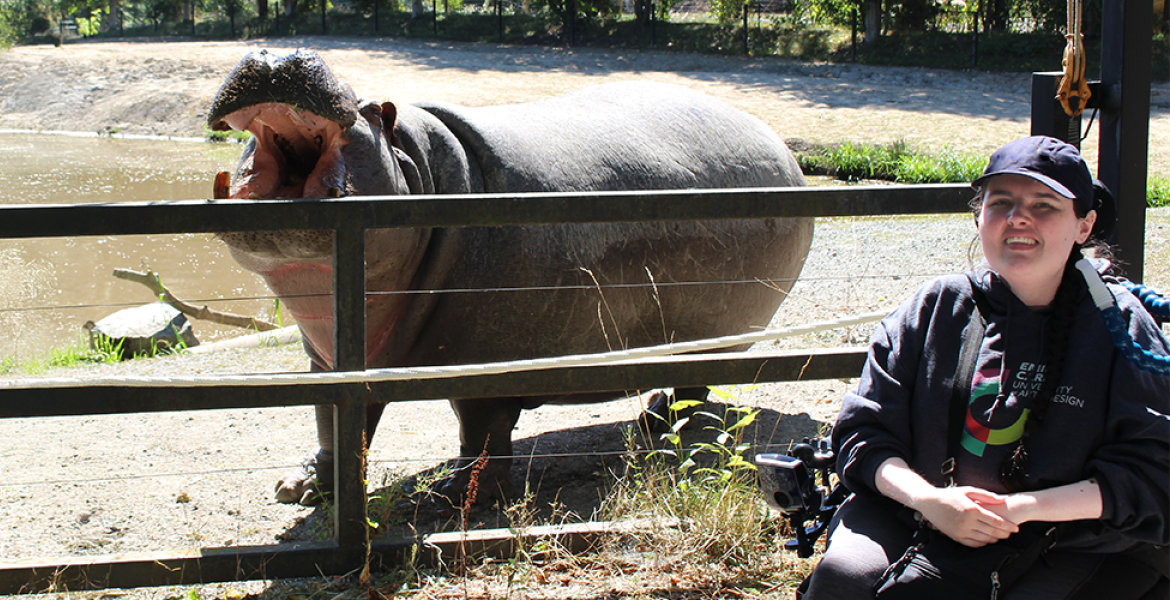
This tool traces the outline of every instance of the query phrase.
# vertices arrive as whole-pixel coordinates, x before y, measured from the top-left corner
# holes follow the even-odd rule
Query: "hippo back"
[[[526,104],[468,108],[442,103],[424,103],[417,106],[437,116],[458,137],[478,163],[486,192],[637,190],[805,185],[798,164],[777,135],[761,121],[709,96],[678,86],[641,82],[623,82],[586,88],[566,95]]]
[[[452,259],[442,287],[484,292],[445,294],[437,301],[406,361],[410,364],[459,364],[600,351],[747,332],[767,325],[802,267],[812,236],[812,219],[763,219],[692,222],[584,224],[463,229],[442,238]],[[461,142],[486,192],[560,192],[785,186],[805,185],[798,165],[779,137],[760,121],[710,97],[672,85],[623,83],[593,87],[558,98],[522,105],[470,108],[434,103],[417,105],[443,122]]]

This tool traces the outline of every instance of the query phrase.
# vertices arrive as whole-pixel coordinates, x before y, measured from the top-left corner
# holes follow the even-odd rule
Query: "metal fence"
[[[363,564],[390,565],[409,560],[425,563],[434,553],[435,539],[369,540],[361,442],[368,402],[474,397],[537,395],[855,377],[865,353],[854,348],[743,354],[692,355],[648,359],[632,364],[567,367],[518,373],[402,380],[378,378],[387,371],[368,371],[356,380],[324,380],[311,374],[234,377],[230,381],[193,378],[179,382],[50,382],[0,386],[0,418],[128,413],[308,405],[333,405],[337,423],[336,450],[335,530],[332,542],[220,548],[129,556],[49,559],[0,565],[0,595],[59,589],[155,586],[349,573]],[[951,213],[968,211],[969,186],[940,185],[758,189],[580,194],[539,194],[349,198],[316,200],[200,201],[63,206],[0,206],[0,238],[19,238],[294,229],[332,229],[335,233],[335,335],[337,371],[365,372],[364,231],[371,228],[530,225],[564,223]]]

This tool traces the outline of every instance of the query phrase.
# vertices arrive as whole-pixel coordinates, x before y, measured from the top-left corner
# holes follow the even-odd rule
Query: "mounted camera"
[[[757,454],[755,460],[758,470],[758,485],[768,505],[784,514],[797,534],[797,539],[786,542],[786,548],[795,549],[802,558],[811,556],[815,542],[827,528],[837,508],[849,492],[838,482],[831,482],[830,477],[835,466],[835,456],[828,438],[820,438],[812,441],[807,440],[792,447],[791,456],[780,454]]]
[[[758,485],[768,505],[787,515],[809,509],[809,496],[813,490],[813,479],[805,464],[800,459],[790,456],[778,454],[759,454],[754,458],[758,469]]]

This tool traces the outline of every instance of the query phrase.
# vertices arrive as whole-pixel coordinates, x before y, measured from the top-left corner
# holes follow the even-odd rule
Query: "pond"
[[[176,297],[200,306],[275,320],[275,303],[262,279],[236,265],[225,246],[210,234],[131,236],[0,240],[0,358],[44,358],[52,348],[63,348],[85,341],[83,325],[123,309],[155,301],[151,292],[144,286],[112,277],[114,269],[154,270]],[[221,170],[233,171],[241,151],[240,145],[197,142],[0,133],[0,204],[61,204],[204,199],[211,197],[214,174]],[[195,320],[194,333],[204,342],[239,334],[243,331]]]

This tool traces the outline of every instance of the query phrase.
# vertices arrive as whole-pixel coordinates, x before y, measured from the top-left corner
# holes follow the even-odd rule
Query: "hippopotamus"
[[[264,52],[248,54],[227,77],[208,113],[212,130],[248,130],[252,135],[230,184],[223,173],[215,195],[220,198],[316,198],[375,195],[609,191],[803,186],[802,171],[783,141],[763,122],[707,95],[677,86],[645,82],[609,83],[530,103],[471,108],[438,101],[399,105],[360,98],[314,52],[302,50],[283,58]],[[813,236],[812,218],[769,219],[366,230],[366,291],[496,290],[479,293],[367,294],[367,368],[468,364],[596,352],[741,333],[767,326],[802,269]],[[227,232],[219,235],[240,265],[261,275],[297,321],[314,372],[333,369],[331,230]],[[469,398],[448,399],[458,419],[461,461],[438,489],[449,498],[460,499],[469,479],[465,463],[484,452],[490,457],[478,476],[478,501],[511,494],[512,431],[523,410],[551,402],[578,403],[616,399],[625,393],[581,396]],[[317,409],[319,451],[277,484],[277,500],[310,504],[333,483],[333,425],[330,405]],[[371,440],[384,404],[368,406],[367,443]],[[752,282],[746,285],[670,285],[671,283]],[[704,389],[680,391],[679,397],[706,397]]]

